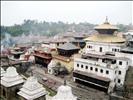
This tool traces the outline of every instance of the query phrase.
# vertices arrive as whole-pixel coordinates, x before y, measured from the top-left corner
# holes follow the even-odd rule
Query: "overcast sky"
[[[1,1],[1,24],[7,26],[8,26],[16,24],[20,24],[22,23],[24,19],[34,19],[40,21],[56,22],[61,21],[71,23],[75,22],[76,23],[83,22],[87,22],[91,23],[96,24],[102,23],[105,19],[106,16],[108,16],[110,22],[114,24],[120,23],[125,24],[133,23],[133,18],[132,20],[133,12],[133,2],[129,1]]]

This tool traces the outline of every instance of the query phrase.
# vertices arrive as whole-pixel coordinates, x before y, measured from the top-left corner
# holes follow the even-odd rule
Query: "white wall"
[[[133,67],[133,54],[124,53],[120,52],[115,53],[116,56],[121,57],[125,57],[131,59],[129,61],[129,65]]]
[[[93,51],[100,52],[99,48],[100,49],[101,46],[102,48],[102,52],[116,52],[116,51],[112,51],[112,49],[117,49],[117,51],[121,51],[120,50],[121,46],[125,45],[123,44],[117,44],[107,43],[103,43],[91,42],[87,42],[85,48],[85,52],[87,53],[89,51]],[[92,48],[88,48],[90,44],[91,47],[92,45]]]
[[[108,64],[104,64],[100,62],[99,65],[98,63],[97,61],[93,61],[86,59],[78,58],[74,58],[74,70],[77,70],[85,72],[94,74],[98,76],[109,78],[110,80],[115,82],[116,84],[117,85],[124,84],[125,77],[127,69],[128,68],[127,61],[121,60],[117,60],[117,62],[114,66],[113,64],[113,67],[109,67],[105,66]],[[119,65],[119,61],[122,61],[122,65]],[[107,69],[109,72],[109,74],[106,74]],[[121,82],[119,83],[118,84],[118,80],[119,78]],[[93,70],[90,70],[90,67],[93,67]],[[99,71],[95,71],[95,68],[99,69],[97,70]],[[102,68],[103,72],[102,74],[100,70],[101,70]],[[77,64],[79,64],[79,67],[77,67]],[[88,69],[86,69],[86,66],[88,66]],[[119,71],[121,71],[121,74],[119,74]],[[83,68],[80,66],[83,65]],[[97,66],[96,64],[97,64],[98,64]]]

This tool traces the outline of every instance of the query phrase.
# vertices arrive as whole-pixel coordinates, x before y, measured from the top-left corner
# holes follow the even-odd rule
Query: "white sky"
[[[132,20],[133,12],[133,2],[129,1],[1,1],[1,24],[7,26],[13,25],[16,24],[20,24],[22,23],[24,19],[34,19],[40,21],[44,21],[44,20],[49,22],[51,21],[56,22],[61,21],[70,23],[75,22],[75,23],[84,22],[89,22],[94,24],[98,24],[103,22],[104,21],[106,16],[108,16],[110,22],[114,24],[119,23],[126,24],[133,23],[133,18]]]

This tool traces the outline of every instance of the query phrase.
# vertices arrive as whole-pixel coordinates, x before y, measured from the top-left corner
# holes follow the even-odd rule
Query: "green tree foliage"
[[[95,25],[93,24],[88,23],[86,22],[77,24],[73,23],[70,24],[61,22],[62,21],[56,22],[50,22],[42,21],[44,22],[39,22],[36,20],[24,20],[24,22],[20,25],[16,25],[16,24],[12,26],[1,26],[1,37],[4,37],[4,34],[7,33],[11,34],[13,36],[17,36],[23,34],[23,33],[28,34],[32,32],[32,33],[37,34],[41,34],[49,36],[57,35],[55,34],[60,33],[64,33],[68,31],[73,29],[74,30],[77,32],[79,32],[88,33],[91,29],[92,31]],[[127,25],[120,24],[116,25],[120,28],[119,31],[121,31],[125,32],[129,30],[130,28],[131,30],[132,25]]]

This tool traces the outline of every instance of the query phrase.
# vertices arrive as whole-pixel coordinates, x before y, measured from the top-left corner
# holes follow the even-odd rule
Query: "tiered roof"
[[[106,19],[104,23],[100,25],[95,27],[95,30],[99,31],[98,32],[98,33],[91,36],[83,40],[88,41],[96,42],[111,43],[121,43],[127,41],[125,39],[114,34],[117,29],[118,31],[118,28],[112,25],[108,22],[108,18],[106,16]]]
[[[23,78],[18,74],[15,67],[9,67],[6,71],[6,72],[1,79],[1,84],[6,87],[9,87],[14,86],[20,84],[24,82]]]
[[[118,30],[118,28],[117,27],[112,25],[108,22],[108,18],[106,16],[106,19],[104,23],[100,25],[95,27],[96,31],[98,29],[109,29]]]
[[[30,76],[32,77],[29,77],[23,86],[18,93],[18,95],[19,95],[28,100],[33,100],[38,98],[47,94],[46,90],[45,89],[37,80],[34,76]]]
[[[111,43],[121,43],[126,41],[124,38],[113,35],[102,34],[98,34],[96,35],[92,35],[92,36],[85,39],[83,40],[87,41],[98,42]]]

